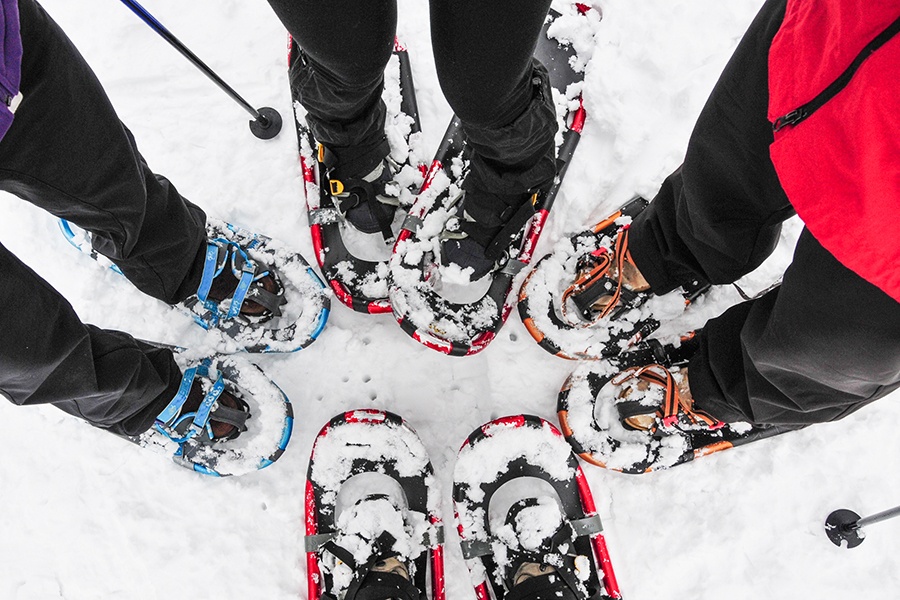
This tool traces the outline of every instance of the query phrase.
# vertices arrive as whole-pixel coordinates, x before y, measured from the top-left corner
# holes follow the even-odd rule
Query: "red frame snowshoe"
[[[444,298],[432,287],[431,274],[436,267],[436,258],[431,251],[424,252],[421,258],[413,260],[408,257],[431,245],[439,232],[429,223],[427,237],[419,237],[426,220],[447,219],[452,215],[448,209],[454,199],[451,183],[460,183],[463,175],[460,169],[466,145],[458,118],[453,118],[433,161],[420,194],[410,211],[397,240],[391,260],[390,297],[395,317],[403,330],[415,340],[437,351],[456,356],[471,355],[483,350],[493,339],[506,320],[515,301],[510,295],[514,278],[529,263],[570,160],[578,144],[586,116],[585,111],[579,100],[579,107],[566,116],[562,143],[557,151],[558,177],[550,190],[539,196],[535,205],[536,214],[513,245],[518,248],[517,255],[509,257],[505,265],[491,274],[493,278],[489,288],[481,299],[470,303],[455,303]],[[583,73],[576,73],[569,65],[569,58],[574,55],[574,50],[548,37],[547,30],[560,13],[552,9],[539,39],[550,43],[539,42],[535,54],[549,70],[552,87],[564,94],[568,85],[583,80]],[[422,321],[420,307],[427,307],[434,317],[430,322]],[[582,15],[590,9],[586,5],[576,4],[577,9]],[[448,330],[454,330],[465,334],[448,334]],[[473,313],[481,315],[478,319],[472,320]]]
[[[397,415],[386,411],[363,409],[343,413],[334,417],[320,431],[314,443],[310,459],[307,477],[305,507],[308,596],[309,600],[319,600],[324,594],[324,575],[319,567],[318,550],[335,532],[335,503],[340,487],[353,477],[365,473],[378,473],[392,478],[402,488],[409,510],[426,515],[429,523],[434,526],[438,538],[415,561],[415,572],[413,582],[419,590],[426,590],[426,573],[430,572],[431,600],[444,600],[443,527],[439,512],[440,494],[433,482],[433,468],[422,446],[421,456],[414,455],[410,444],[404,446],[410,452],[403,456],[387,457],[368,452],[364,436],[368,428],[386,429],[392,440],[405,435],[410,442],[421,446],[421,442],[415,432]],[[332,484],[326,485],[315,477],[316,453],[329,436],[341,427],[356,426],[353,449],[356,455],[341,474],[330,471],[327,475]],[[413,474],[401,474],[402,468],[398,468],[398,459],[417,458],[425,466]]]
[[[323,166],[317,159],[317,144],[303,119],[298,119],[295,111],[295,119],[310,231],[316,259],[330,287],[341,302],[359,313],[379,314],[392,312],[388,297],[373,297],[366,294],[358,282],[385,279],[379,273],[387,273],[387,261],[369,261],[354,256],[345,244],[341,232],[341,216],[328,192],[328,186],[319,184],[327,181]],[[395,39],[394,53],[399,59],[401,98],[400,111],[413,119],[409,137],[419,134],[421,130],[408,51]],[[297,53],[297,47],[293,40],[289,40],[288,66],[292,65]],[[346,277],[347,270],[339,267],[346,264],[350,265],[349,271],[356,275],[352,277]],[[425,165],[415,165],[424,175]]]
[[[591,492],[577,459],[565,443],[562,433],[550,422],[532,415],[517,415],[494,420],[473,431],[459,451],[458,466],[468,452],[493,452],[482,445],[499,433],[510,429],[529,428],[539,431],[543,438],[539,444],[549,444],[565,458],[565,465],[558,465],[571,475],[564,479],[559,479],[521,453],[508,462],[504,471],[488,481],[458,481],[458,473],[454,474],[453,495],[457,527],[461,540],[461,548],[472,578],[477,600],[502,600],[506,593],[497,574],[498,565],[493,556],[491,530],[489,521],[490,503],[493,496],[505,483],[521,477],[538,478],[550,484],[557,494],[560,506],[578,536],[574,544],[578,554],[589,558],[591,569],[587,582],[591,600],[617,599],[621,596]],[[474,500],[469,493],[472,489],[476,490]]]

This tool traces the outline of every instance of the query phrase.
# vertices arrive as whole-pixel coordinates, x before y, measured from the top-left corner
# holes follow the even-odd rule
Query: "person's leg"
[[[315,139],[347,161],[373,152],[384,141],[385,107],[381,99],[385,67],[391,55],[396,30],[397,14],[396,0],[336,0],[328,2],[317,2],[313,0],[269,0],[270,4],[302,52],[292,65],[290,74],[292,95],[307,110],[307,121]],[[383,155],[373,162],[372,167],[382,159]]]
[[[165,178],[153,174],[138,152],[130,132],[120,122],[99,82],[69,39],[34,0],[19,1],[23,50],[21,102],[11,127],[0,143],[0,187],[90,231],[96,250],[112,259],[139,290],[172,304],[195,292],[200,281],[206,237],[204,212],[183,198]]]
[[[550,7],[549,0],[482,2],[467,0],[430,0],[432,40],[437,71],[444,94],[462,125],[469,146],[473,151],[467,187],[474,186],[495,194],[521,194],[550,181],[555,176],[554,139],[557,127],[555,111],[544,69],[533,64],[533,56],[540,32]]]
[[[549,0],[478,2],[467,0],[430,0],[432,40],[438,76],[444,94],[461,123],[469,151],[469,170],[463,183],[465,194],[457,210],[459,218],[442,245],[442,263],[472,269],[471,279],[479,279],[496,266],[521,228],[533,214],[530,202],[534,194],[548,189],[556,175],[555,136],[558,126],[547,69],[532,57],[550,6]]]
[[[176,394],[183,375],[169,350],[152,347],[120,332],[103,330],[82,323],[68,302],[45,281],[0,245],[0,269],[5,283],[0,288],[0,302],[5,308],[0,334],[0,392],[17,405],[52,404],[95,425],[123,435],[135,435],[148,429],[160,412]]]
[[[786,0],[768,0],[756,17],[727,65],[699,117],[691,137],[683,166],[669,177],[649,206],[635,220],[630,229],[629,247],[635,264],[657,294],[665,293],[699,278],[715,284],[730,283],[756,268],[773,250],[779,237],[782,221],[794,214],[769,157],[769,146],[773,140],[772,126],[767,119],[768,93],[768,48],[783,19]]]
[[[804,229],[781,287],[756,300],[737,305],[705,326],[700,350],[689,365],[688,374],[691,393],[699,407],[723,421],[747,421],[760,424],[806,424],[839,419],[900,387],[900,303],[841,264]]]

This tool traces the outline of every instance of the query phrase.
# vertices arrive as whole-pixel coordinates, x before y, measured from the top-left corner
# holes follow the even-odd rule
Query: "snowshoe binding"
[[[689,334],[676,344],[664,346],[658,342],[643,342],[636,348],[604,363],[585,363],[569,376],[559,395],[557,407],[561,428],[573,449],[582,459],[594,465],[631,474],[638,474],[669,468],[706,455],[796,429],[789,426],[756,426],[745,422],[723,423],[696,406],[684,385],[686,373],[682,370],[698,348],[695,334]]]
[[[526,328],[541,347],[557,356],[569,359],[596,360],[608,358],[637,343],[659,328],[662,321],[678,317],[686,306],[709,289],[709,283],[697,280],[685,286],[682,294],[674,293],[656,297],[645,285],[641,287],[630,285],[629,272],[633,267],[628,249],[629,224],[649,203],[637,196],[613,214],[590,229],[558,242],[552,253],[542,258],[528,275],[520,290],[518,309]]]
[[[621,597],[591,493],[576,458],[558,430],[550,423],[534,416],[521,415],[494,420],[474,431],[460,450],[454,473],[453,495],[463,555],[470,572],[477,597],[501,600],[546,600],[559,598],[565,600],[601,600]]]
[[[337,415],[320,432],[314,444],[309,466],[306,496],[306,541],[309,599],[366,600],[444,600],[443,529],[439,514],[440,497],[435,485],[432,467],[420,438],[395,414],[374,410],[360,410]]]
[[[486,231],[479,242],[467,219],[462,189],[467,171],[467,147],[459,120],[454,116],[432,163],[421,192],[402,227],[390,261],[390,300],[395,317],[404,331],[419,342],[437,351],[458,356],[474,354],[485,348],[503,325],[512,307],[511,291],[514,278],[529,262],[570,160],[578,143],[586,114],[582,105],[580,93],[584,63],[569,43],[549,36],[548,29],[561,20],[571,21],[573,27],[586,28],[589,36],[595,20],[584,18],[589,9],[583,5],[566,4],[562,12],[552,9],[539,39],[535,55],[548,70],[562,135],[557,137],[557,178],[548,189],[538,190],[523,204],[519,198],[507,218]],[[441,253],[445,251],[456,253],[458,262],[469,263],[477,275],[488,273],[477,282]],[[503,248],[493,248],[490,240],[499,238],[504,240]],[[470,242],[486,246],[486,250],[471,247]],[[508,236],[501,230],[511,228]]]
[[[380,145],[365,156],[341,158],[314,139],[306,122],[306,111],[298,101],[293,103],[309,222],[316,258],[328,283],[342,303],[360,312],[376,314],[390,312],[387,278],[389,257],[396,231],[423,180],[424,161],[419,159],[421,132],[408,51],[396,40],[394,54],[386,70],[384,100],[387,110],[385,137]],[[291,40],[288,68],[303,57],[299,47]]]
[[[292,352],[310,345],[322,331],[329,315],[330,301],[322,282],[303,257],[280,242],[210,217],[207,221],[207,247],[202,278],[197,293],[174,306],[188,314],[202,327],[223,334],[219,349],[224,352]],[[62,219],[59,225],[67,240],[78,249],[117,272],[122,273],[111,261],[94,250],[89,233]]]
[[[237,357],[217,355],[192,363],[185,352],[175,352],[176,362],[183,366],[183,377],[179,391],[157,418],[151,429],[140,435],[123,437],[140,446],[171,455],[176,464],[206,475],[217,476],[239,475],[267,467],[280,458],[290,439],[293,423],[293,409],[286,395],[254,365]]]

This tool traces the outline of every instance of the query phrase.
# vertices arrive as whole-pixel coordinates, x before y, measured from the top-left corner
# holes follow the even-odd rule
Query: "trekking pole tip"
[[[860,545],[864,540],[864,534],[857,524],[861,516],[850,510],[846,509],[840,509],[832,512],[827,518],[825,522],[825,529],[827,537],[837,546],[843,546],[849,549]]]
[[[271,139],[278,135],[282,127],[282,117],[274,108],[268,107],[262,107],[257,110],[259,116],[255,119],[249,122],[250,129],[254,136],[260,139],[266,140]]]

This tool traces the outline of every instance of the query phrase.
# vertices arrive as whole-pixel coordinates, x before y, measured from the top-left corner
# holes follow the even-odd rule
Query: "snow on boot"
[[[411,583],[410,569],[414,559],[425,553],[423,531],[417,531],[413,520],[385,494],[372,494],[358,500],[355,505],[341,514],[336,521],[337,533],[334,538],[323,544],[319,552],[328,594],[340,600],[355,600],[360,597],[369,600],[421,600],[422,592]]]
[[[394,315],[403,330],[417,341],[440,352],[458,356],[475,354],[488,346],[507,319],[515,300],[511,296],[514,279],[529,263],[580,137],[586,114],[581,102],[583,69],[590,57],[578,54],[568,38],[552,36],[553,22],[566,21],[567,34],[577,31],[579,37],[590,38],[599,19],[587,18],[592,13],[585,4],[561,1],[551,10],[537,42],[535,56],[544,67],[535,66],[535,94],[526,116],[530,126],[538,127],[551,104],[556,114],[556,178],[547,189],[504,198],[487,200],[501,210],[490,216],[479,212],[478,192],[465,184],[474,155],[458,118],[454,117],[445,133],[422,188],[398,236],[390,262],[390,301]]]
[[[557,408],[561,427],[573,449],[586,461],[598,466],[627,473],[638,474],[672,467],[712,453],[796,429],[790,426],[757,426],[744,422],[724,423],[702,410],[702,399],[690,396],[688,364],[690,352],[671,351],[669,357],[679,357],[665,365],[651,363],[633,364],[620,371],[614,364],[586,363],[570,375],[559,394]],[[634,357],[647,356],[645,352],[638,352]]]
[[[197,292],[173,306],[192,317],[197,324],[207,330],[219,332],[222,337],[217,350],[224,352],[292,352],[310,345],[323,330],[329,314],[330,300],[324,288],[324,284],[301,255],[281,242],[217,219],[208,218],[206,251],[201,279]],[[64,220],[60,220],[60,229],[71,244],[100,263],[121,274],[111,261],[93,250],[91,234]]]
[[[637,343],[658,328],[663,321],[674,319],[682,313],[686,306],[709,289],[709,284],[701,280],[685,284],[683,294],[674,293],[656,297],[633,263],[628,247],[630,223],[649,203],[637,196],[613,214],[590,229],[558,242],[551,254],[540,259],[520,289],[518,310],[530,334],[544,349],[562,358],[575,359],[597,359],[608,358]]]
[[[395,39],[394,52],[385,71],[383,101],[386,112],[383,142],[355,157],[352,147],[329,149],[315,139],[307,122],[307,113],[295,95],[294,110],[308,219],[316,258],[328,283],[341,302],[359,312],[376,314],[390,312],[388,297],[388,260],[400,217],[405,214],[422,183],[424,170],[421,147],[421,133],[409,55],[406,49]],[[290,71],[303,66],[303,52],[291,40],[288,62]]]
[[[441,235],[441,264],[446,267],[455,266],[468,275],[469,280],[475,281],[485,276],[510,255],[510,246],[520,235],[521,230],[535,214],[534,207],[538,200],[538,192],[505,196],[473,192],[464,193],[458,204],[456,215],[448,220]]]
[[[240,475],[269,466],[282,455],[290,439],[293,422],[292,406],[286,396],[257,366],[236,357],[217,355],[197,361],[189,359],[187,351],[175,352],[175,359],[183,369],[183,377],[178,393],[158,416],[150,430],[137,436],[122,436],[134,443],[170,455],[177,464],[203,474],[215,476]]]
[[[575,534],[562,514],[556,501],[549,497],[519,499],[510,507],[504,525],[497,530],[497,537],[506,547],[506,557],[508,564],[503,567],[505,584],[510,591],[505,600],[521,599],[526,600],[581,600],[586,597],[586,592],[577,575],[575,562],[578,556],[568,554],[574,551]]]

